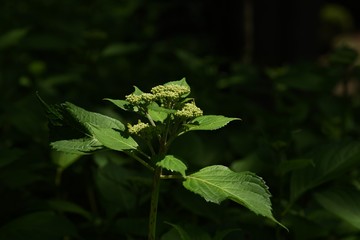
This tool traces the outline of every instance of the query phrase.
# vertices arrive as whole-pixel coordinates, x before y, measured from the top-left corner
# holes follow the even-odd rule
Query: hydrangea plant
[[[283,226],[273,217],[271,208],[270,193],[263,179],[250,172],[235,172],[225,166],[219,165],[208,166],[193,173],[187,173],[187,166],[183,161],[175,156],[167,154],[173,141],[178,137],[188,132],[198,130],[215,130],[223,127],[232,121],[241,120],[237,118],[232,118],[219,115],[204,115],[202,110],[196,104],[194,98],[189,97],[191,88],[184,79],[153,87],[149,92],[144,92],[136,87],[133,93],[126,96],[124,100],[112,99],[105,99],[123,110],[135,113],[139,116],[137,122],[125,124],[118,120],[98,113],[90,112],[68,102],[58,105],[49,105],[40,99],[46,108],[49,119],[52,125],[62,127],[71,125],[80,131],[83,137],[72,139],[67,139],[51,142],[51,146],[57,151],[69,153],[73,156],[79,156],[103,149],[107,149],[124,152],[153,172],[152,194],[150,206],[148,240],[154,240],[156,235],[156,222],[160,183],[161,179],[181,179],[184,188],[201,196],[207,201],[219,204],[224,200],[229,199],[244,206],[255,213],[263,216]],[[57,161],[60,170],[65,168],[77,159],[77,157],[71,158],[62,158]]]

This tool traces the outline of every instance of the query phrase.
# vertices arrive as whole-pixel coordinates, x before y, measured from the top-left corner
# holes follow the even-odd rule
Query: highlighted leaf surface
[[[186,181],[183,182],[184,187],[193,192],[202,196],[207,201],[219,204],[221,202],[226,199],[232,200],[246,207],[255,213],[266,217],[281,225],[280,223],[276,221],[271,212],[272,211],[270,197],[271,196],[265,183],[261,178],[250,172],[234,172],[224,166],[216,165],[212,166],[206,167],[197,172],[186,177]]]
[[[120,132],[110,128],[100,128],[94,125],[88,125],[88,126],[91,130],[92,133],[97,140],[105,146],[110,149],[121,151],[135,149],[139,146],[138,145],[135,140],[131,137],[126,137],[122,136]]]
[[[165,158],[160,161],[156,163],[156,165],[171,171],[175,171],[181,173],[181,175],[185,177],[185,172],[187,168],[187,167],[182,161],[175,157],[171,155],[166,155]]]
[[[215,130],[223,127],[229,123],[230,122],[236,120],[240,120],[240,118],[231,118],[219,115],[206,115],[195,118],[189,125],[187,131],[198,130]]]

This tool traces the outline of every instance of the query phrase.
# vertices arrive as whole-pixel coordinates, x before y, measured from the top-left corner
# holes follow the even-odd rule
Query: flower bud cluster
[[[155,96],[153,94],[149,93],[148,93],[137,94],[139,95],[132,94],[128,95],[125,97],[126,99],[130,104],[139,106],[142,105],[146,105],[148,104],[155,99]]]
[[[140,121],[142,120],[138,120],[138,123],[134,125],[132,125],[128,123],[127,125],[129,133],[133,135],[143,135],[145,132],[145,134],[149,132],[150,125],[148,123],[144,123]]]
[[[178,117],[183,118],[189,119],[197,117],[203,115],[203,111],[199,108],[196,106],[194,102],[190,102],[192,103],[185,103],[182,109],[176,112],[175,113],[174,115]]]
[[[152,88],[151,91],[152,94],[155,95],[156,99],[160,101],[169,100],[171,101],[180,99],[183,95],[188,94],[190,93],[190,89],[189,87],[172,84],[168,84],[170,85],[160,85]]]

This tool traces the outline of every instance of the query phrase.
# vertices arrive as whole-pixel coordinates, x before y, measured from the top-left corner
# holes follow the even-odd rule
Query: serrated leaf
[[[94,151],[102,148],[102,144],[100,142],[93,138],[79,138],[81,139],[62,140],[53,142],[50,144],[55,150],[65,152],[83,155],[84,154],[88,154]]]
[[[239,118],[231,118],[219,115],[206,115],[198,117],[191,121],[189,125],[187,125],[188,129],[185,131],[202,130],[215,130],[223,127],[229,123],[230,122],[236,120],[242,120]]]
[[[355,227],[360,230],[360,194],[359,190],[355,189],[349,189],[331,189],[327,191],[315,194],[315,198],[325,209],[334,214],[343,220],[349,223]]]
[[[113,128],[118,130],[123,131],[125,128],[124,124],[120,122],[121,121],[115,119],[95,112],[91,112],[86,110],[71,103],[67,102],[63,104],[64,108],[81,124],[85,127],[87,128],[88,124],[91,124],[101,128]]]
[[[113,150],[122,151],[127,150],[136,149],[138,146],[137,142],[131,137],[126,137],[122,136],[120,132],[114,129],[108,128],[102,128],[94,125],[88,124],[89,129],[90,128],[91,132],[96,139],[106,147]]]
[[[334,178],[342,174],[357,164],[359,164],[360,152],[360,142],[353,142],[349,143],[342,143],[328,144],[318,148],[310,156],[316,166],[310,166],[294,171],[291,177],[290,188],[291,186],[291,198],[293,202],[304,193],[309,190]]]
[[[187,189],[202,196],[207,201],[219,204],[221,202],[226,199],[232,200],[244,206],[255,213],[268,218],[282,226],[273,216],[271,210],[272,212],[270,197],[271,196],[265,183],[261,178],[250,172],[243,172],[237,173],[224,166],[218,165],[206,167],[195,173],[187,176],[185,181],[183,182],[183,186]]]
[[[63,115],[61,111],[62,108],[61,105],[50,105],[45,102],[40,96],[37,91],[37,94],[36,92],[37,97],[45,109],[46,113],[46,115],[52,125],[57,126],[62,126],[63,124]]]
[[[187,170],[187,166],[179,159],[175,157],[172,155],[168,155],[163,158],[163,159],[156,163],[156,165],[171,171],[175,171],[181,173],[182,176],[185,177],[185,171]]]

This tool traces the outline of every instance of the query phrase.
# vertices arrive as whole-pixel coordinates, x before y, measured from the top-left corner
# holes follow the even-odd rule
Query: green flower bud
[[[176,112],[174,115],[181,118],[189,119],[197,117],[203,115],[203,111],[199,108],[196,106],[194,102],[190,103],[185,103],[182,109]]]
[[[184,86],[169,84],[171,85],[161,85],[154,87],[151,89],[151,93],[155,95],[157,100],[161,101],[162,102],[172,100],[170,101],[177,100],[182,96],[186,94],[190,93],[190,88]]]
[[[140,121],[142,120],[138,120],[138,123],[134,125],[132,125],[128,123],[128,125],[127,125],[129,133],[133,135],[140,135],[148,130],[150,126],[148,123],[144,123]]]

